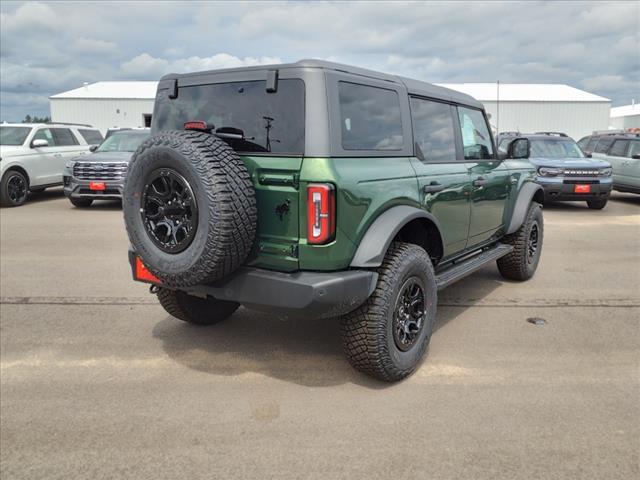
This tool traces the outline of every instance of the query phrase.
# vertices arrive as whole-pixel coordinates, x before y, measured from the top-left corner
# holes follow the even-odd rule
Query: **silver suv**
[[[103,138],[98,130],[88,125],[55,123],[47,124],[11,124],[5,123],[0,125],[0,203],[4,206],[19,206],[25,202],[29,191],[38,193],[49,187],[61,185],[66,162],[75,156],[88,154],[91,146],[99,144]]]

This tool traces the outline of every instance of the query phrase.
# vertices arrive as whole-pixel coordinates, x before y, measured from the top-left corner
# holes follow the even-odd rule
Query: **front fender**
[[[529,181],[523,184],[518,194],[511,218],[508,222],[508,227],[505,234],[511,234],[518,230],[524,221],[530,204],[537,192],[541,192],[542,196],[544,193],[543,188],[536,183]]]
[[[434,216],[428,212],[411,206],[402,205],[393,207],[387,210],[378,217],[370,226],[364,236],[351,262],[350,267],[367,268],[377,267],[381,265],[389,246],[402,227],[411,221],[416,219],[423,218],[427,219],[434,223],[439,232],[441,231],[438,222]],[[440,240],[442,241],[441,233]]]

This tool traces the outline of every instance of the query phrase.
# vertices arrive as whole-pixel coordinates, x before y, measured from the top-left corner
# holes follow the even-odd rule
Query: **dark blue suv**
[[[524,134],[517,132],[505,132],[498,135],[498,151],[503,158],[527,159],[536,167],[537,173],[536,181],[544,188],[545,201],[585,201],[590,209],[603,209],[608,201],[612,187],[612,168],[608,162],[586,156],[574,140],[563,133],[549,132],[539,132],[531,134]]]

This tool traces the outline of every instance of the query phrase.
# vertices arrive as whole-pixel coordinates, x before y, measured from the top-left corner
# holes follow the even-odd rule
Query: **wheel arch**
[[[510,234],[518,230],[523,223],[525,219],[529,206],[532,201],[543,204],[544,200],[544,190],[539,184],[532,182],[527,182],[522,187],[519,192],[507,229],[505,233]]]
[[[13,171],[17,171],[21,173],[26,176],[28,187],[29,185],[30,187],[31,183],[30,177],[27,171],[23,167],[18,164],[14,164],[7,167],[3,173],[2,178],[10,172]]]
[[[419,245],[427,251],[435,265],[442,256],[443,252],[443,241],[438,221],[431,213],[414,207],[404,205],[390,208],[381,214],[369,227],[362,239],[351,262],[350,267],[369,268],[380,266],[389,247],[394,240],[398,240],[408,243]]]

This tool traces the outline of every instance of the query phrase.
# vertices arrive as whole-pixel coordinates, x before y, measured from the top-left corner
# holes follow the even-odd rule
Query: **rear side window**
[[[100,144],[103,140],[101,133],[97,130],[78,129],[78,131],[82,136],[86,142],[86,143],[91,145]]]
[[[52,128],[51,131],[55,139],[57,146],[69,146],[78,145],[79,143],[73,134],[70,129],[62,128]]]
[[[483,114],[480,110],[463,107],[458,107],[458,115],[462,136],[465,160],[473,160],[494,159],[492,142],[488,127]]]
[[[43,129],[39,129],[35,134],[32,139],[32,143],[35,140],[45,140],[48,142],[48,146],[56,146],[57,144],[52,133],[50,129],[44,128]]]
[[[404,142],[402,131],[401,113],[399,99],[397,91],[340,81],[338,85],[342,138],[342,147],[346,150],[402,150]]]
[[[630,147],[628,157],[632,157],[635,155],[639,155],[640,153],[640,141],[631,141],[631,145]]]
[[[227,135],[225,139],[235,151],[249,153],[302,154],[304,150],[305,106],[304,82],[298,79],[279,79],[277,92],[270,93],[266,91],[266,80],[223,83],[180,87],[177,99],[169,99],[169,90],[159,90],[152,119],[152,133],[164,130],[183,130],[185,121],[204,121],[218,133]]]
[[[610,138],[601,138],[598,142],[595,148],[594,152],[599,153],[606,153],[612,144],[614,140]]]
[[[625,157],[627,152],[628,147],[630,142],[629,140],[616,140],[610,150],[609,153],[610,156]]]
[[[418,98],[410,97],[410,103],[412,116],[413,132],[417,156],[427,162],[442,162],[455,161],[456,157],[454,129],[454,122],[450,105]]]
[[[583,150],[584,151],[588,152],[592,152],[595,147],[598,141],[598,137],[590,137],[589,141],[588,142]]]

